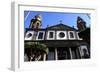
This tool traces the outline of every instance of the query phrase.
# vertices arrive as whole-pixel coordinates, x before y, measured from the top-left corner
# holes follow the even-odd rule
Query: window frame
[[[76,32],[76,36],[78,40],[82,40],[84,39],[80,38],[78,34],[80,32]]]
[[[34,31],[27,31],[25,35],[25,40],[32,40],[33,37],[34,36]],[[27,38],[27,35],[30,33],[32,34],[32,37]],[[27,38],[27,39],[26,39]]]
[[[57,32],[56,30],[56,40],[67,40],[67,31],[63,30],[60,31],[59,29]],[[60,38],[59,35],[60,32],[62,32],[66,35],[65,36],[64,38]]]
[[[46,40],[55,40],[55,31],[53,30],[48,30],[47,33]],[[53,32],[53,38],[48,37],[50,36],[50,32]]]
[[[36,38],[36,40],[44,40],[45,32],[45,31],[38,31]],[[43,35],[42,39],[38,39],[39,35],[39,33],[43,32],[41,33],[43,33]]]
[[[76,36],[75,31],[68,31],[68,38],[69,40],[73,40],[77,39]],[[74,37],[72,38],[71,39],[70,33],[72,32]]]

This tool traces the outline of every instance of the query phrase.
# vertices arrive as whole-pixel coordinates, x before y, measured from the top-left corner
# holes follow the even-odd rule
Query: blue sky
[[[42,18],[42,24],[41,28],[46,28],[48,24],[50,26],[56,25],[60,23],[61,20],[63,24],[73,27],[73,25],[76,29],[77,27],[76,28],[77,24],[76,22],[77,20],[78,15],[79,16],[86,22],[86,26],[89,27],[90,27],[90,23],[91,25],[90,20],[90,14],[86,13],[68,13],[54,12],[44,12],[30,11],[24,11],[24,26],[25,28],[29,28],[30,22],[33,17],[38,14],[41,14]]]

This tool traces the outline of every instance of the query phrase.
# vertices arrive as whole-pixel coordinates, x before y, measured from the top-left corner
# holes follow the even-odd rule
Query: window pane
[[[43,39],[43,32],[39,32],[38,39]]]
[[[49,38],[53,38],[53,32],[50,32],[49,37]]]
[[[73,32],[70,32],[70,38],[74,38],[74,36]]]

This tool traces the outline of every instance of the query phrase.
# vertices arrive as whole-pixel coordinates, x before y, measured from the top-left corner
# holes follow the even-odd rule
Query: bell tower
[[[86,28],[86,23],[83,19],[78,16],[77,19],[77,27],[79,31],[85,30]]]
[[[33,29],[39,29],[41,26],[41,21],[42,19],[40,14],[37,15],[32,19],[31,20],[29,28],[33,28],[31,29],[35,28]]]

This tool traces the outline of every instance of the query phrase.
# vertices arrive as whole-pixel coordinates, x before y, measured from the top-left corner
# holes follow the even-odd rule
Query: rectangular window
[[[49,38],[53,38],[53,32],[50,32]]]
[[[43,32],[40,32],[38,36],[38,39],[42,39],[43,37]]]
[[[68,31],[68,36],[70,40],[72,40],[76,39],[76,36],[74,35],[76,35],[74,31]]]
[[[55,38],[55,31],[48,31],[47,34],[47,40],[54,40]]]
[[[74,38],[74,35],[71,31],[70,33],[70,37],[73,38]]]
[[[82,40],[82,38],[80,38],[78,34],[80,32],[76,32],[76,36],[78,40]]]
[[[39,31],[37,35],[36,41],[37,40],[44,40],[45,31]]]

